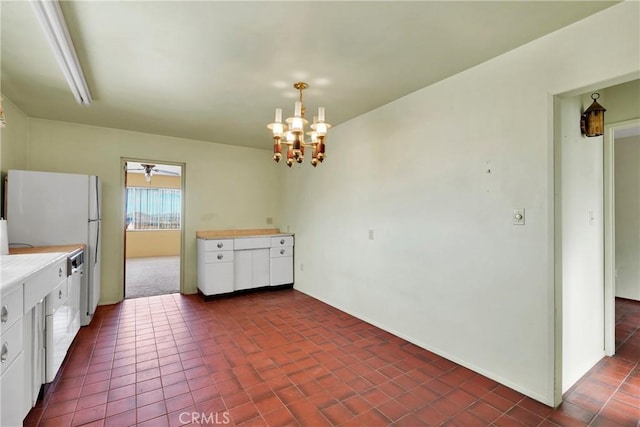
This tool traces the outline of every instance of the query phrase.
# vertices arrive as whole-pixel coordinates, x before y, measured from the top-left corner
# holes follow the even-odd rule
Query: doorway
[[[628,89],[639,86],[637,79],[624,82],[577,90],[554,98],[555,131],[554,158],[554,173],[555,195],[554,201],[555,247],[555,305],[557,314],[555,332],[555,403],[559,405],[565,392],[606,355],[614,355],[616,342],[616,252],[615,165],[614,148],[616,139],[627,132],[629,128],[640,125],[638,91]],[[603,103],[608,109],[606,119],[614,124],[607,125],[603,136],[588,138],[581,135],[575,120],[592,101],[590,94],[598,91],[608,99]],[[636,251],[636,256],[640,268],[640,251]],[[640,205],[640,192],[636,196]],[[637,185],[640,190],[640,174]]]
[[[124,247],[124,299],[162,295],[181,292],[181,277],[184,206],[183,200],[184,184],[184,164],[138,159],[123,159],[124,183],[124,231],[123,235]]]
[[[617,342],[615,334],[616,314],[616,297],[640,301],[640,129],[640,119],[633,119],[605,126],[604,143],[604,207],[605,265],[605,352],[607,356],[615,355]]]

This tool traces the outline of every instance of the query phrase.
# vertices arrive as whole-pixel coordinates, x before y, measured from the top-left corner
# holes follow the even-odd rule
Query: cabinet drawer
[[[234,250],[254,249],[269,248],[271,245],[271,239],[268,237],[254,237],[250,238],[244,238],[234,239]]]
[[[293,247],[276,247],[270,249],[270,256],[271,258],[284,257],[288,257],[293,256]]]
[[[0,338],[0,372],[4,373],[15,359],[23,350],[23,332],[22,317],[16,321],[14,325],[7,330]]]
[[[66,280],[67,269],[66,258],[57,263],[46,267],[37,273],[29,277],[24,284],[24,309],[29,310],[36,305],[39,301],[47,296],[62,280]]]
[[[215,252],[207,252],[204,254],[205,264],[215,263],[232,262],[234,259],[234,251],[217,251]]]
[[[278,237],[271,237],[271,246],[272,248],[279,247],[290,247],[294,245],[294,241],[293,236],[280,236]]]
[[[204,240],[204,247],[205,251],[219,251],[221,250],[230,251],[234,249],[234,239],[218,239],[216,240]]]
[[[18,286],[16,289],[6,296],[2,296],[2,305],[0,315],[0,334],[2,334],[20,318],[23,314],[23,286]]]
[[[68,291],[67,280],[63,280],[63,281],[59,283],[45,299],[45,315],[51,315],[59,307],[64,304],[67,300],[68,295]]]

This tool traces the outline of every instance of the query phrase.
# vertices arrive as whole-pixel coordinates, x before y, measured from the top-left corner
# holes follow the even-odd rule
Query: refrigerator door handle
[[[96,250],[95,251],[94,264],[95,266],[98,262],[98,252],[100,233],[100,227],[101,221],[98,220],[97,223],[96,242],[96,247],[95,245]]]
[[[102,219],[100,218],[101,212],[100,207],[100,203],[99,184],[97,176],[95,179],[95,188],[96,208],[96,213],[98,214],[98,218],[96,219]]]

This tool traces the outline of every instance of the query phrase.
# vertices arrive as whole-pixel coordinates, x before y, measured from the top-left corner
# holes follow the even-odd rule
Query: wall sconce
[[[593,93],[591,96],[593,103],[584,112],[581,117],[581,131],[584,136],[589,137],[601,136],[604,132],[604,112],[607,110],[601,106],[596,100],[600,97],[599,93]]]
[[[6,121],[1,101],[2,101],[2,98],[0,96],[0,128],[5,128],[7,123],[6,122]]]

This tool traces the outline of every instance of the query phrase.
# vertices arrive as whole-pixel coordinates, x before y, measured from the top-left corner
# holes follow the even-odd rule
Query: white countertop
[[[227,236],[222,235],[209,236],[201,235],[197,236],[198,239],[209,240],[232,239],[260,238],[266,238],[286,236],[293,236],[293,233],[278,233],[276,234],[267,234],[247,235],[243,235],[235,236],[231,235]]]
[[[16,255],[0,255],[0,291],[3,296],[11,292],[15,286],[20,285],[23,279],[54,263],[58,262],[67,257],[67,253],[61,252],[54,252],[52,253],[22,254]]]
[[[235,236],[231,238],[236,239],[263,237],[275,237],[288,236],[292,236],[295,234],[291,233],[279,233],[275,234],[265,234],[257,235],[239,236]]]
[[[202,230],[196,231],[196,237],[200,239],[209,240],[244,238],[266,237],[287,236],[291,236],[294,234],[289,232],[285,233],[281,232],[278,228],[270,228],[268,229],[241,229],[219,230]]]

